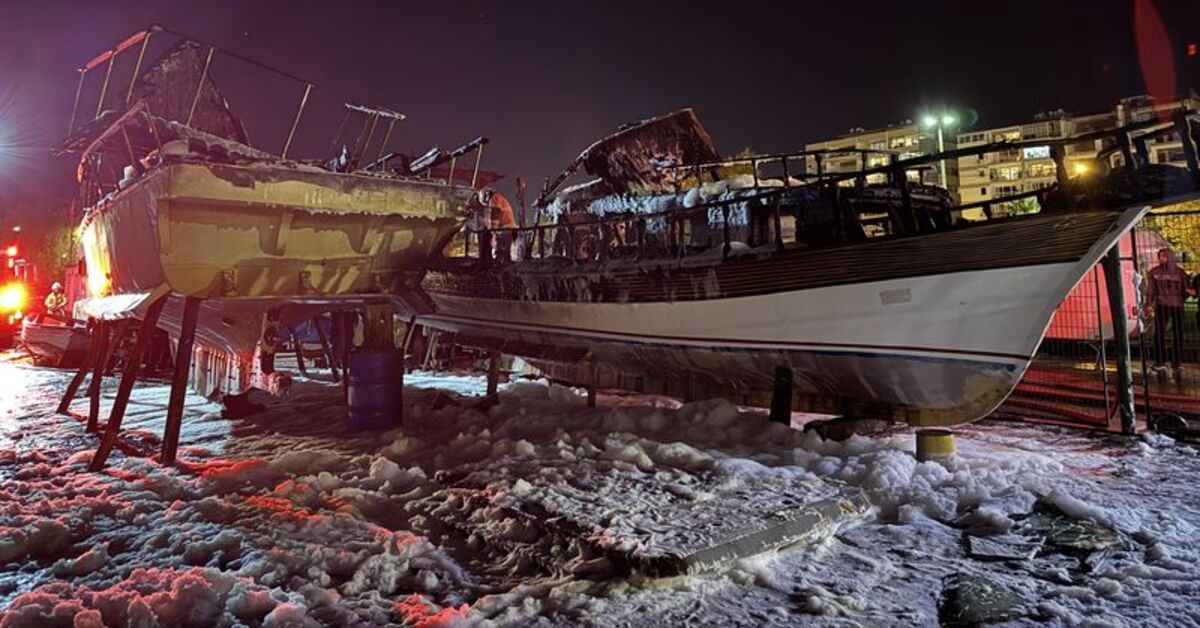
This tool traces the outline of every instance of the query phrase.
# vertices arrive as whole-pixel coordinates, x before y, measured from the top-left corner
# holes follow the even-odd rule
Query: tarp
[[[627,193],[653,194],[674,191],[676,181],[691,174],[685,169],[672,168],[676,166],[697,164],[719,160],[719,155],[710,136],[700,123],[693,110],[689,108],[622,126],[617,132],[594,143],[586,149],[554,180],[545,187],[534,204],[542,207],[555,190],[581,166],[589,174],[599,177],[607,192],[622,194]]]
[[[719,160],[719,155],[710,136],[700,123],[693,110],[689,108],[624,126],[618,132],[595,143],[579,155],[586,172],[604,180],[617,192],[641,191],[653,193],[671,191],[675,180],[687,172],[664,167],[693,164]]]

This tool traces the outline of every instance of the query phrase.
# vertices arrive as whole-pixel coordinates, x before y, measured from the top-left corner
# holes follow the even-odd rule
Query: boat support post
[[[1117,399],[1122,433],[1133,434],[1135,430],[1136,411],[1134,399],[1132,369],[1124,293],[1121,277],[1121,264],[1119,247],[1113,246],[1102,259],[1113,328],[1117,374]]]
[[[160,314],[168,298],[164,295],[152,303],[147,310],[144,319],[139,327],[133,349],[126,360],[122,377],[114,403],[109,416],[101,443],[89,465],[89,470],[98,471],[104,467],[111,451],[115,445],[122,420],[135,382],[139,373],[144,352],[154,334]]]
[[[340,381],[339,371],[329,341],[320,323],[323,317],[319,316],[315,316],[310,320],[315,329],[324,354],[328,362],[335,382]]]
[[[416,316],[414,315],[409,318],[401,344],[400,348],[405,361],[407,372],[407,358],[409,349],[416,330]]]
[[[351,311],[339,311],[336,327],[341,336],[339,361],[346,376],[342,378],[343,398],[348,399],[349,391],[349,356],[354,343],[355,314]]]
[[[115,323],[115,326],[111,327],[107,336],[106,347],[106,352],[104,362],[104,375],[112,375],[115,371],[117,359],[116,355],[131,326],[135,321],[132,319],[121,319]]]
[[[596,393],[598,381],[598,370],[595,360],[589,362],[588,374],[587,397],[587,407],[592,408],[596,408]]]
[[[176,458],[181,428],[183,409],[186,393],[196,330],[201,302],[198,298],[189,296],[184,298],[182,323],[173,371],[169,401],[162,445],[161,460],[163,464],[173,464]]]
[[[97,348],[92,367],[92,373],[87,393],[89,398],[89,411],[86,428],[87,432],[95,432],[99,430],[98,422],[101,385],[105,367],[108,358],[109,330],[110,322],[99,319],[93,331]]]
[[[302,342],[295,329],[289,326],[289,335],[294,347],[295,357],[297,362],[297,366],[302,376],[308,377],[307,367],[304,360],[304,355]]]
[[[773,390],[769,416],[769,421],[791,426],[793,389],[793,370],[785,366],[779,366],[775,368]]]
[[[89,370],[93,367],[99,350],[98,345],[99,334],[95,333],[95,329],[98,325],[98,321],[90,318],[88,327],[93,330],[89,337],[89,349],[84,360],[80,365],[64,393],[56,412],[60,414],[69,414],[69,408]]]
[[[498,385],[500,366],[500,360],[501,354],[496,351],[489,352],[487,383],[487,395],[495,395],[498,390]]]

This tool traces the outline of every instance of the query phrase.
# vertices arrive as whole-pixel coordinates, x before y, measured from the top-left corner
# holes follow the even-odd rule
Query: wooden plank
[[[116,443],[121,423],[135,382],[139,373],[143,354],[157,324],[159,316],[167,300],[165,296],[160,298],[150,305],[140,326],[134,346],[126,361],[125,367],[114,404],[110,414],[102,440],[89,466],[89,470],[98,471],[104,467],[108,457]]]

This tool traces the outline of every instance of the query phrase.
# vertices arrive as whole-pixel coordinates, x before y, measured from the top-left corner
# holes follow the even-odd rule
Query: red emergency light
[[[24,286],[19,283],[11,283],[0,288],[0,313],[8,313],[19,317],[19,313],[24,309],[28,299],[28,295]]]

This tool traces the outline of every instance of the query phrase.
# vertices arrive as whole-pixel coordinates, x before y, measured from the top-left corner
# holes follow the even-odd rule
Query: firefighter
[[[515,216],[512,206],[508,199],[488,185],[478,190],[478,203],[485,210],[484,221],[492,230],[503,229],[511,229],[517,227]],[[493,240],[496,247],[497,257],[507,260],[511,258],[511,247],[513,240],[511,231],[500,231]]]
[[[514,211],[510,202],[505,196],[497,192],[491,186],[484,186],[478,193],[478,198],[481,205],[489,211],[490,224],[492,229],[517,228]]]
[[[62,319],[67,319],[67,307],[68,301],[63,286],[58,282],[54,282],[51,287],[51,291],[46,297],[44,302],[45,310],[47,315]]]

